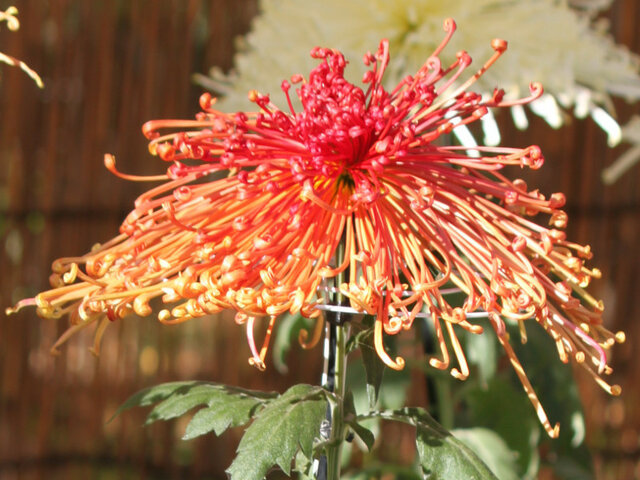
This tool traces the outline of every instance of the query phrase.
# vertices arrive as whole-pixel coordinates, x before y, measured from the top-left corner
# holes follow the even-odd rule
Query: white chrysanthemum
[[[292,65],[305,72],[315,65],[307,52],[317,45],[340,49],[351,62],[347,75],[351,81],[359,81],[365,69],[359,60],[363,52],[375,47],[382,37],[390,40],[392,56],[385,81],[392,85],[408,72],[415,71],[424,61],[425,52],[433,51],[441,37],[444,18],[453,17],[460,28],[446,51],[441,54],[443,62],[453,62],[456,52],[465,45],[472,57],[481,61],[492,55],[490,41],[496,37],[508,39],[510,52],[477,82],[478,88],[489,93],[498,85],[506,91],[508,99],[528,95],[530,81],[542,82],[547,93],[530,107],[532,112],[542,117],[556,129],[561,126],[568,111],[580,118],[590,115],[607,134],[610,146],[616,145],[622,139],[622,129],[609,113],[611,109],[609,95],[619,96],[631,101],[640,99],[639,58],[624,48],[615,44],[606,32],[606,24],[592,21],[593,16],[610,4],[612,0],[573,0],[570,4],[562,0],[397,0],[352,0],[348,2],[304,0],[261,1],[262,14],[255,19],[253,29],[240,43],[233,73],[225,75],[218,69],[212,69],[210,77],[198,76],[199,83],[222,95],[219,107],[226,110],[241,110],[250,108],[246,93],[257,86],[269,93],[277,93],[281,80],[288,77]],[[484,118],[485,144],[496,144],[500,139],[493,117]],[[525,111],[520,107],[512,111],[515,124],[521,129],[528,126]],[[474,140],[462,129],[454,129],[464,143],[469,144]],[[271,95],[275,104],[280,101],[279,95]]]

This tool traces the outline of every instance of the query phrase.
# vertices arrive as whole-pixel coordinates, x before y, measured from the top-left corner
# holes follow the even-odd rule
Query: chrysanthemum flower
[[[602,326],[602,304],[583,289],[600,273],[585,266],[591,250],[567,240],[562,230],[567,221],[562,193],[546,197],[520,180],[510,181],[500,171],[507,166],[539,168],[544,161],[539,148],[478,147],[479,156],[469,156],[464,147],[441,145],[442,137],[461,125],[479,120],[491,107],[512,107],[540,96],[541,86],[532,85],[529,99],[506,102],[501,89],[486,98],[468,89],[504,52],[507,42],[493,40],[493,54],[475,75],[464,74],[472,59],[462,50],[450,65],[443,65],[438,56],[456,30],[452,20],[445,22],[446,37],[415,75],[406,77],[389,92],[381,84],[389,59],[389,43],[383,40],[375,54],[365,54],[364,89],[344,79],[346,60],[339,51],[316,47],[311,55],[320,62],[307,79],[297,74],[280,85],[290,109],[282,112],[268,97],[253,90],[248,96],[258,107],[256,112],[229,114],[215,110],[215,102],[207,93],[200,98],[202,111],[194,121],[154,120],[143,127],[153,153],[171,164],[165,175],[147,179],[166,181],[139,197],[117,236],[84,256],[59,259],[53,263],[52,289],[17,305],[35,304],[41,317],[70,316],[71,326],[56,346],[78,330],[97,322],[96,345],[108,323],[134,313],[145,316],[153,312],[149,302],[159,296],[168,307],[157,314],[161,323],[172,324],[228,309],[237,311],[236,320],[246,326],[253,363],[263,369],[266,349],[277,317],[286,312],[317,318],[326,306],[325,293],[339,276],[345,279],[335,286],[351,303],[345,308],[375,316],[374,346],[383,362],[392,368],[403,368],[403,358],[391,358],[383,347],[383,336],[409,329],[418,315],[432,321],[441,351],[429,363],[463,380],[470,373],[457,333],[462,329],[479,335],[484,329],[473,322],[478,313],[488,318],[549,434],[555,435],[509,343],[505,323],[537,322],[554,338],[562,361],[575,360],[612,394],[620,390],[605,383],[599,375],[610,372],[604,350],[617,338]],[[263,348],[256,347],[254,325],[259,317],[269,318]],[[445,293],[453,287],[467,295],[463,304],[451,304]],[[550,228],[542,227],[528,218],[540,213],[549,217]],[[136,179],[116,171],[113,156],[105,157],[108,168],[122,177]],[[302,108],[294,109],[291,100],[292,83]],[[339,248],[341,260],[332,263]]]
[[[639,127],[631,122],[623,130],[616,120],[611,95],[633,102],[640,99],[639,57],[613,41],[602,14],[612,0],[449,0],[397,0],[392,2],[353,0],[347,4],[339,0],[327,0],[321,3],[311,0],[259,1],[260,13],[254,20],[251,31],[239,40],[233,70],[227,74],[214,67],[208,76],[196,75],[199,84],[221,94],[220,109],[247,109],[246,91],[260,82],[276,82],[289,75],[289,65],[306,65],[306,48],[329,43],[339,49],[349,58],[355,58],[381,37],[388,38],[394,47],[394,55],[389,64],[384,82],[386,87],[395,86],[406,73],[415,71],[422,64],[425,51],[432,51],[438,43],[437,33],[444,18],[453,16],[462,30],[452,41],[452,49],[442,55],[443,63],[453,62],[456,49],[466,48],[474,59],[490,55],[489,41],[494,37],[509,38],[513,52],[477,82],[476,91],[489,95],[497,83],[503,88],[507,99],[520,98],[532,78],[545,85],[545,94],[525,108],[517,104],[511,111],[515,125],[522,130],[528,127],[527,112],[542,117],[554,128],[562,127],[572,115],[578,118],[590,117],[606,132],[610,147],[622,141],[633,145],[622,159],[603,173],[603,179],[611,184],[634,162],[640,158]],[[490,112],[481,119],[484,132],[483,144],[496,146],[500,141],[500,132]],[[465,144],[474,145],[476,140],[463,126],[452,132]],[[365,71],[360,65],[352,65],[347,78],[356,79]],[[298,49],[290,49],[291,38],[295,38]]]

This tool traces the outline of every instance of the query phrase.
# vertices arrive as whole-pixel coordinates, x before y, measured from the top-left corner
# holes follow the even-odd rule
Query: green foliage
[[[301,314],[293,315],[287,313],[282,315],[278,319],[278,327],[275,332],[272,348],[272,355],[274,367],[282,374],[287,373],[288,369],[286,362],[287,357],[293,345],[298,343],[299,334],[302,329],[308,330],[312,328],[313,323],[315,320],[304,318]]]
[[[373,480],[392,478],[395,480],[423,480],[423,475],[414,468],[410,466],[397,465],[386,463],[374,463],[355,472],[348,472],[341,476],[341,480]]]
[[[323,388],[300,384],[293,387],[267,405],[255,415],[254,421],[246,431],[238,447],[238,453],[228,470],[231,480],[261,480],[271,467],[278,465],[288,476],[293,461],[299,451],[309,460],[312,456],[314,439],[319,436],[320,426],[325,417],[328,404]]]
[[[160,420],[168,420],[181,416],[195,407],[203,406],[193,417],[187,427],[184,439],[190,439],[213,431],[218,436],[228,428],[246,424],[253,419],[253,423],[247,429],[238,447],[238,454],[228,470],[232,480],[261,480],[270,468],[277,465],[288,475],[293,461],[309,464],[313,457],[313,444],[319,435],[321,422],[325,419],[328,404],[327,393],[323,388],[306,385],[296,385],[282,394],[260,392],[206,382],[193,381],[168,383],[148,388],[130,397],[117,411],[114,417],[127,409],[134,407],[156,405],[147,416],[147,424]],[[362,429],[360,433],[366,437],[366,433]]]
[[[242,396],[212,398],[207,407],[200,409],[193,417],[186,429],[183,439],[188,440],[208,433],[212,431],[218,436],[222,434],[227,428],[232,427],[240,426],[248,423],[257,407],[262,405],[262,403],[256,402],[255,398]]]
[[[453,435],[474,451],[500,480],[518,480],[521,478],[518,473],[517,454],[511,450],[502,437],[495,432],[491,430],[483,428],[472,428],[470,429],[457,429],[452,431]]]
[[[516,341],[520,336],[517,326],[510,326],[513,347],[522,364],[552,423],[560,422],[560,437],[555,440],[549,439],[543,432],[531,403],[524,392],[521,383],[510,367],[497,372],[494,366],[499,349],[493,335],[462,334],[470,363],[477,369],[463,387],[456,390],[456,425],[483,427],[495,431],[517,455],[518,472],[519,478],[531,480],[536,478],[541,461],[539,453],[540,446],[551,453],[546,458],[553,458],[554,473],[559,479],[592,478],[590,455],[584,443],[584,424],[579,396],[571,367],[559,361],[554,343],[539,325],[527,322],[527,344]]]
[[[483,322],[486,331],[482,334],[475,334],[465,331],[462,336],[465,345],[464,349],[467,354],[467,358],[469,362],[477,367],[476,373],[481,383],[485,385],[495,376],[497,367],[500,347],[487,322]]]
[[[511,449],[517,453],[517,462],[520,479],[535,478],[539,467],[539,457],[537,449],[540,438],[540,426],[530,402],[520,386],[496,377],[489,382],[485,388],[476,388],[466,393],[466,400],[470,417],[469,423],[474,426],[489,429],[500,435]]]
[[[365,372],[366,384],[366,390],[369,408],[373,410],[376,406],[386,367],[377,354],[374,347],[373,340],[372,318],[368,317],[363,322],[366,327],[351,338],[348,350],[356,349],[360,350]]]
[[[552,424],[560,422],[560,433],[558,439],[552,440],[543,435],[541,442],[552,454],[554,472],[559,479],[593,478],[591,456],[584,442],[585,432],[584,418],[579,394],[571,366],[562,363],[558,358],[556,348],[553,341],[540,326],[536,324],[527,329],[528,341],[525,345],[514,343],[514,349],[523,364]]]
[[[152,423],[158,420],[167,420],[179,417],[195,407],[206,406],[196,413],[187,427],[184,439],[190,439],[213,431],[217,435],[222,434],[227,428],[244,425],[250,421],[255,412],[264,406],[271,399],[278,394],[248,390],[207,382],[194,381],[166,383],[151,387],[134,394],[115,412],[114,417],[127,409],[138,406],[146,406],[157,404],[147,417],[146,424]]]
[[[171,382],[158,385],[144,389],[138,392],[125,401],[116,411],[109,421],[112,421],[113,419],[124,411],[131,408],[140,406],[141,407],[148,406],[166,399],[181,389],[188,389],[193,386],[201,384],[203,382],[186,381],[181,382]]]
[[[420,465],[424,478],[431,480],[463,479],[486,480],[497,480],[497,478],[482,460],[470,448],[447,431],[431,417],[425,409],[408,407],[399,410],[383,412],[379,412],[375,415],[384,419],[398,421],[412,425],[416,427],[416,446]]]
[[[472,370],[472,377],[466,382],[458,382],[443,373],[426,370],[426,375],[436,375],[439,414],[448,409],[458,428],[448,432],[422,408],[402,408],[410,382],[409,369],[397,372],[387,369],[375,353],[370,318],[352,326],[356,332],[348,342],[347,352],[361,351],[350,359],[347,380],[349,389],[342,400],[343,425],[360,439],[369,451],[360,470],[343,477],[359,480],[391,475],[402,480],[465,478],[483,480],[531,480],[536,478],[541,461],[538,451],[542,443],[555,459],[554,469],[558,478],[591,479],[589,454],[583,444],[584,427],[578,393],[572,378],[572,370],[555,359],[553,345],[540,329],[529,327],[529,344],[514,346],[553,423],[561,421],[561,437],[551,442],[544,436],[534,411],[515,374],[509,369],[497,370],[498,345],[492,335],[461,334]],[[219,435],[229,428],[249,424],[237,449],[237,456],[227,471],[232,480],[262,480],[271,469],[279,468],[288,476],[294,469],[300,479],[311,480],[314,459],[330,451],[335,444],[320,439],[320,428],[331,405],[341,401],[340,393],[332,394],[319,387],[298,384],[281,395],[254,391],[205,382],[175,382],[152,387],[135,394],[120,407],[115,415],[135,406],[154,406],[147,417],[147,423],[175,418],[197,408],[186,429],[184,440],[212,432]],[[379,431],[379,420],[400,421],[416,427],[417,465],[413,467],[379,463],[376,459],[375,440]],[[277,361],[284,365],[285,358],[300,329],[308,327],[300,318],[290,317],[282,335],[277,342]],[[389,410],[374,411],[377,405]],[[357,409],[367,413],[358,415]]]
[[[345,396],[344,405],[344,413],[346,422],[357,436],[363,441],[369,451],[372,450],[375,440],[374,433],[357,421],[356,409],[353,394],[350,390]]]

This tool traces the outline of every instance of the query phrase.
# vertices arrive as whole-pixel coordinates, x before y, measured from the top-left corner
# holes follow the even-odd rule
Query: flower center
[[[345,60],[342,54],[326,49],[315,49],[312,55],[325,60],[310,73],[309,81],[300,87],[298,94],[304,110],[296,114],[295,128],[298,137],[305,145],[311,155],[312,168],[319,169],[327,176],[340,175],[351,167],[356,166],[364,157],[375,139],[376,129],[375,121],[369,113],[367,106],[367,96],[363,90],[344,79]]]

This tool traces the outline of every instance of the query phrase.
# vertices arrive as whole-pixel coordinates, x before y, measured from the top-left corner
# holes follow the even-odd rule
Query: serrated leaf
[[[130,397],[120,406],[109,420],[110,422],[117,416],[124,411],[134,407],[144,407],[165,400],[174,393],[182,388],[189,388],[190,385],[202,383],[201,382],[185,381],[180,382],[170,382],[154,386],[141,390]]]
[[[232,480],[261,480],[270,468],[277,465],[288,475],[291,469],[291,464],[299,450],[308,458],[311,458],[314,439],[318,437],[321,423],[325,418],[328,403],[323,388],[306,385],[296,385],[271,402],[255,416],[255,420],[246,430],[237,449],[238,454],[231,465],[227,470]]]
[[[251,418],[256,409],[268,402],[271,398],[275,398],[277,394],[249,390],[207,382],[191,381],[162,384],[146,389],[133,395],[120,407],[114,416],[126,409],[136,406],[146,406],[159,402],[147,417],[147,424],[160,420],[167,420],[178,417],[195,407],[202,405],[207,407],[197,413],[189,424],[184,438],[189,439],[213,431],[218,435],[231,426],[238,426],[247,423]]]
[[[307,457],[299,450],[296,455],[295,460],[295,465],[294,470],[298,475],[297,480],[316,480],[313,474],[313,461]]]
[[[148,414],[146,421],[147,425],[159,420],[167,420],[179,417],[196,406],[207,405],[210,398],[218,392],[216,388],[211,388],[205,384],[195,384],[188,387],[184,387],[174,393],[166,399],[154,407],[152,411]]]
[[[472,428],[468,429],[457,429],[452,431],[453,435],[471,448],[487,465],[496,476],[501,480],[517,480],[521,478],[518,473],[517,454],[509,448],[500,435],[493,431],[485,428]]]
[[[263,402],[270,397],[275,397],[275,394],[266,394],[263,392],[259,392],[241,389],[218,384],[202,382],[192,382],[191,385],[181,387],[172,393],[173,394],[157,405],[148,415],[146,423],[149,424],[159,420],[167,420],[178,417],[195,407],[203,405],[211,406],[217,403],[223,405],[228,402],[234,402],[240,398],[253,399],[253,404],[252,408]]]
[[[381,414],[382,418],[386,418],[411,424],[416,427],[416,445],[419,460],[425,479],[432,480],[466,479],[473,480],[497,480],[497,478],[480,458],[468,447],[440,425],[423,408],[406,408],[385,414]]]
[[[253,397],[237,396],[216,399],[210,403],[208,407],[200,409],[194,416],[187,427],[183,439],[189,440],[208,433],[212,431],[218,436],[222,434],[226,429],[243,425],[249,422],[255,412],[256,408],[263,405],[262,401]]]

